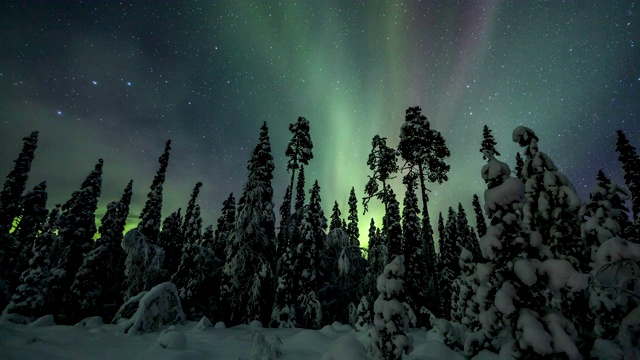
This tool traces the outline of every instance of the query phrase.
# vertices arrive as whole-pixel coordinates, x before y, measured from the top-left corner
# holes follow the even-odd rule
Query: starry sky
[[[273,183],[277,210],[289,180],[284,153],[290,136],[288,125],[303,115],[310,121],[315,156],[306,170],[308,188],[317,178],[327,217],[336,199],[345,215],[351,186],[361,199],[369,171],[366,162],[374,134],[388,138],[388,144],[396,146],[406,107],[420,105],[434,128],[441,131],[451,151],[449,182],[430,186],[430,214],[435,227],[438,213],[461,202],[470,214],[473,193],[481,195],[486,187],[479,175],[484,160],[478,150],[484,123],[493,128],[502,160],[514,167],[517,145],[511,141],[511,131],[518,125],[530,126],[540,137],[540,150],[549,154],[585,199],[600,167],[618,183],[623,176],[615,151],[615,129],[625,130],[633,145],[640,149],[640,3],[629,1],[298,1],[230,1],[2,1],[0,12],[0,177],[8,174],[22,146],[21,138],[38,129],[41,137],[27,188],[44,180],[48,181],[49,206],[66,201],[101,157],[104,161],[103,190],[97,215],[100,219],[108,202],[118,200],[129,179],[134,179],[134,195],[129,227],[136,224],[166,140],[172,139],[173,147],[164,190],[163,216],[186,205],[196,181],[204,182],[199,199],[205,225],[216,222],[222,202],[231,191],[239,197],[247,174],[246,162],[257,141],[261,122],[268,122],[276,168]],[[364,242],[371,216],[380,224],[382,206],[372,200],[370,212],[363,216],[360,208],[360,228]],[[394,180],[395,193],[404,194],[400,178]]]

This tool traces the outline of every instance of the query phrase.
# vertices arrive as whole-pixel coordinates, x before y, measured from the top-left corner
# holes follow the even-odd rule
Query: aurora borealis
[[[430,187],[430,216],[435,228],[438,213],[461,202],[470,214],[472,194],[482,194],[486,187],[479,175],[483,162],[479,149],[483,124],[492,128],[503,159],[513,167],[517,145],[511,141],[511,131],[520,124],[534,129],[540,138],[540,147],[573,182],[584,200],[594,183],[599,167],[621,184],[623,174],[615,152],[615,129],[623,129],[635,147],[640,149],[640,34],[638,4],[631,1],[485,1],[286,1],[116,2],[106,1],[4,1],[0,6],[0,176],[5,177],[21,147],[21,138],[38,129],[41,137],[27,188],[47,179],[50,207],[67,199],[101,157],[105,162],[98,220],[108,202],[118,199],[129,179],[134,179],[134,194],[130,224],[136,224],[166,140],[171,138],[173,147],[164,190],[163,216],[186,205],[194,184],[203,181],[200,198],[205,226],[216,222],[223,199],[232,191],[239,197],[246,174],[246,162],[256,142],[262,121],[268,122],[276,168],[273,183],[277,208],[289,181],[284,154],[290,135],[287,125],[304,115],[310,122],[315,155],[306,171],[308,188],[317,178],[327,217],[335,199],[340,203],[344,216],[351,186],[361,199],[369,171],[365,162],[375,133],[388,138],[389,144],[396,147],[406,107],[420,105],[434,128],[441,131],[451,151],[449,182]],[[370,213],[360,217],[361,237],[364,241],[371,216],[380,224],[381,206],[372,200]],[[399,195],[404,193],[399,176],[394,187]]]

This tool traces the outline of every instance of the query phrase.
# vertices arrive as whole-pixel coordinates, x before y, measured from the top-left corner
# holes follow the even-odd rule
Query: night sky
[[[284,153],[291,135],[287,126],[303,115],[310,121],[315,156],[306,170],[308,188],[317,178],[327,218],[336,199],[346,215],[350,188],[354,186],[360,200],[369,172],[366,161],[375,133],[388,138],[389,145],[396,146],[406,107],[420,105],[434,128],[441,131],[451,151],[449,182],[431,187],[430,214],[435,227],[438,213],[461,202],[470,214],[473,193],[481,195],[486,187],[479,174],[484,161],[479,151],[483,124],[492,127],[503,159],[513,167],[517,145],[511,141],[511,131],[518,125],[530,126],[540,137],[540,150],[548,153],[585,199],[600,167],[618,183],[623,176],[615,151],[615,129],[623,129],[635,147],[640,149],[640,4],[629,1],[407,1],[348,1],[202,1],[117,3],[113,1],[1,1],[0,10],[0,178],[8,174],[22,146],[21,139],[33,130],[41,130],[28,188],[45,179],[48,183],[49,207],[67,200],[100,158],[104,158],[103,190],[97,215],[100,219],[108,202],[118,200],[129,179],[134,179],[134,197],[129,222],[133,227],[144,202],[166,140],[172,139],[173,147],[164,190],[163,216],[186,205],[196,181],[204,182],[199,200],[205,225],[216,222],[222,202],[231,191],[239,198],[247,174],[246,163],[257,141],[262,121],[268,122],[276,168],[273,181],[277,211],[289,180]],[[371,212],[364,216],[360,205],[360,226],[364,241],[372,215],[380,225],[381,205],[372,200]],[[405,194],[399,177],[395,182],[396,194]]]

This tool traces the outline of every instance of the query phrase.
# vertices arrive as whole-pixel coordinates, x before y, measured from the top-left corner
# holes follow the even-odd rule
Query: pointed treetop
[[[310,135],[310,130],[309,121],[303,117],[299,117],[297,122],[289,125],[289,131],[293,133],[293,137],[290,141],[285,152],[285,155],[290,158],[287,165],[287,170],[292,169],[296,169],[303,165],[308,165],[309,161],[314,158],[312,153],[313,145]]]
[[[334,201],[334,205],[332,211],[330,226],[330,231],[336,229],[341,229],[342,227],[341,212],[338,205],[337,201]]]
[[[492,134],[492,132],[487,125],[484,125],[483,130],[483,138],[480,151],[483,155],[483,159],[487,160],[495,156],[500,156],[500,154],[495,148],[496,142]]]

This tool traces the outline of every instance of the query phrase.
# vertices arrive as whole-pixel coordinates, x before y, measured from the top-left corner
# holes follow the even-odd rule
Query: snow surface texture
[[[122,336],[122,327],[116,324],[102,324],[94,318],[89,318],[80,323],[98,326],[92,329],[88,326],[66,326],[58,325],[34,327],[8,322],[0,322],[0,357],[17,360],[36,359],[58,360],[67,359],[126,359],[149,360],[180,359],[271,359],[288,360],[310,359],[337,360],[345,359],[352,360],[368,359],[365,349],[369,342],[368,335],[363,332],[356,332],[351,326],[335,323],[320,330],[257,328],[241,325],[230,328],[215,328],[198,329],[197,322],[188,321],[183,324],[163,327],[160,331],[133,336]],[[407,360],[464,360],[463,356],[445,346],[434,333],[418,330],[409,331],[416,345],[413,352],[403,357]],[[476,356],[476,360],[497,359],[497,354],[485,352]]]

